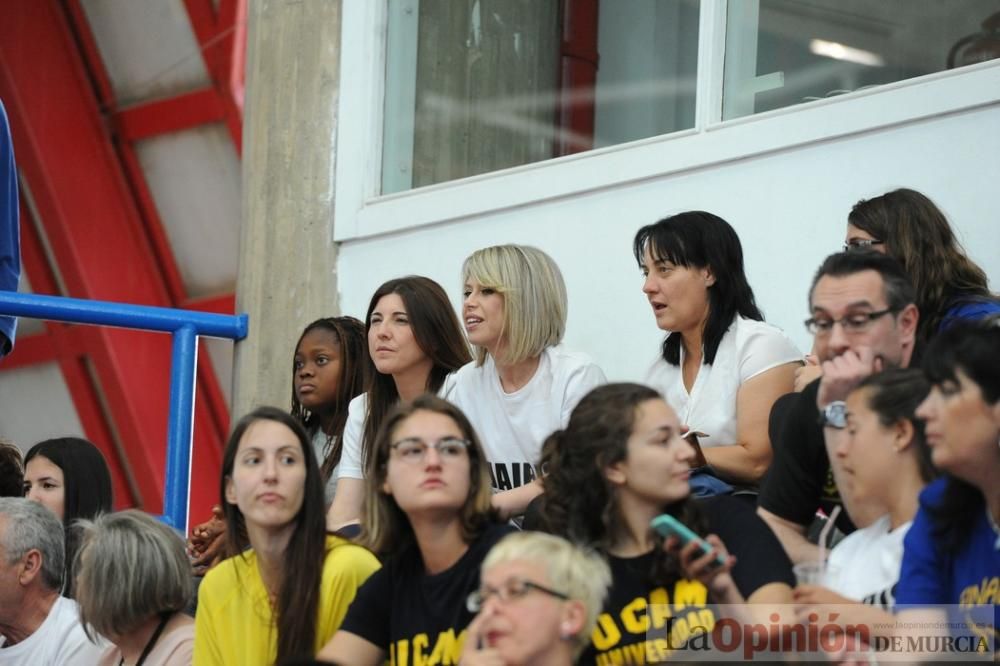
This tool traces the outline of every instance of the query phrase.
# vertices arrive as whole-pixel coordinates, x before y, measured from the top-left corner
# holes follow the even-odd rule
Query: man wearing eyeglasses
[[[846,414],[844,401],[848,393],[866,377],[890,367],[908,367],[913,352],[918,316],[913,288],[898,261],[872,250],[840,252],[827,258],[817,272],[810,290],[810,318],[804,323],[814,336],[814,350],[821,363],[822,375],[799,392],[781,397],[771,410],[770,429],[774,458],[760,490],[758,512],[775,532],[793,562],[814,561],[820,556],[818,546],[807,541],[806,532],[819,507],[829,514],[832,507],[842,503],[840,489],[845,489],[852,481],[827,454],[845,436]],[[862,527],[879,516],[866,515],[865,506],[848,506],[851,517],[837,523],[846,532],[854,529],[851,519]]]

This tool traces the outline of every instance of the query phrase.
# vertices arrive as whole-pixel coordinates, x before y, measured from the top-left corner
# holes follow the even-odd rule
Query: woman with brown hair
[[[343,446],[338,475],[337,489],[327,516],[328,527],[335,530],[359,522],[370,453],[376,434],[390,409],[399,401],[411,400],[427,391],[448,399],[454,387],[453,373],[472,359],[456,315],[443,288],[431,279],[419,275],[392,279],[380,286],[372,297],[365,318],[369,354],[366,392],[351,401],[343,438]]]
[[[553,433],[543,446],[542,463],[546,469],[540,522],[546,531],[599,551],[609,563],[612,579],[608,596],[589,645],[578,663],[621,663],[633,654],[647,654],[649,661],[666,661],[668,647],[678,648],[726,613],[747,604],[748,620],[764,622],[774,606],[791,602],[792,573],[790,563],[777,539],[748,503],[728,495],[694,501],[690,485],[693,448],[681,435],[681,425],[675,413],[656,390],[639,384],[611,383],[592,390],[573,410],[566,428]],[[677,549],[651,528],[651,521],[666,512],[706,540],[711,551],[701,554],[695,541]],[[669,623],[662,609],[674,611]],[[647,620],[635,621],[648,608]]]
[[[226,444],[219,492],[228,529],[226,533],[228,558],[208,572],[199,588],[194,649],[194,664],[271,664],[285,659],[310,656],[336,632],[361,583],[380,566],[374,556],[363,548],[325,531],[323,484],[317,461],[307,434],[293,416],[275,407],[260,407],[239,420]]]
[[[917,349],[924,347],[936,333],[946,329],[957,321],[981,319],[1000,310],[1000,302],[989,291],[987,277],[983,269],[968,257],[941,210],[926,195],[911,189],[901,188],[871,199],[861,199],[852,209],[848,217],[845,250],[869,248],[887,254],[900,262],[915,288],[920,319],[917,332]]]
[[[420,656],[438,655],[439,663],[458,663],[465,632],[474,614],[466,608],[466,597],[479,588],[479,567],[491,547],[514,528],[497,523],[491,505],[491,485],[487,463],[477,437],[465,415],[456,406],[427,393],[393,409],[385,419],[372,446],[370,472],[365,484],[362,544],[383,557],[384,566],[359,591],[340,630],[320,653],[318,658],[345,664],[381,664],[388,658],[391,664],[420,663]]]

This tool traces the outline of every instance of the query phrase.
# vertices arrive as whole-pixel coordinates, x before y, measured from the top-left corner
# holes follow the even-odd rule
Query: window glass
[[[1000,2],[993,0],[730,0],[728,4],[723,102],[723,119],[734,118],[802,103],[1000,57]]]
[[[607,2],[592,0],[394,0],[388,3],[387,61],[383,135],[382,192],[387,194],[689,128],[694,125],[695,85],[699,15],[699,0],[635,0]]]

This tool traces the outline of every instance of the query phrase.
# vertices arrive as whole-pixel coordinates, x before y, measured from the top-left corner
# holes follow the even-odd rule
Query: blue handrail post
[[[44,295],[0,291],[0,314],[49,320],[172,333],[173,342],[164,501],[164,521],[187,534],[190,474],[192,454],[195,378],[198,336],[213,336],[237,341],[246,338],[248,330],[247,314],[226,315],[169,308]]]
[[[187,535],[189,488],[192,452],[195,382],[195,371],[197,360],[197,331],[193,325],[184,325],[174,331],[170,392],[170,407],[167,437],[167,455],[165,477],[164,517],[171,526]]]

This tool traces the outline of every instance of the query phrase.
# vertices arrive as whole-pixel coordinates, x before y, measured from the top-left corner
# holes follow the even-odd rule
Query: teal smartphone
[[[697,542],[703,555],[711,551],[712,547],[709,543],[700,537],[673,516],[666,514],[662,514],[651,520],[651,527],[658,533],[664,537],[674,536],[679,540],[682,548],[692,541]],[[724,566],[727,561],[718,553],[713,563],[717,566]]]

